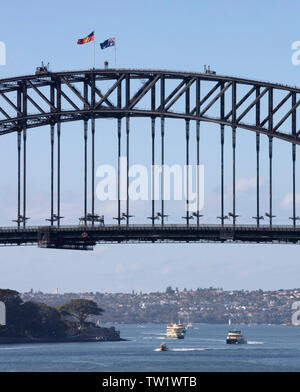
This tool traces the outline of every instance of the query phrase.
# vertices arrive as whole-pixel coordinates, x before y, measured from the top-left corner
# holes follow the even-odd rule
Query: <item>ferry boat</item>
[[[234,331],[229,331],[226,340],[226,344],[246,344],[247,342],[245,338],[242,334],[241,331],[237,330],[232,330]]]
[[[172,338],[183,339],[185,335],[186,331],[186,330],[183,324],[179,323],[180,324],[174,323],[167,325],[166,333],[166,337],[168,338]]]

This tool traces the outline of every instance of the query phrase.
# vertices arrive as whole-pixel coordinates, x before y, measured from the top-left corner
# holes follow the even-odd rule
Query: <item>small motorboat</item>
[[[160,345],[159,351],[168,351],[168,349],[167,345],[164,343]]]

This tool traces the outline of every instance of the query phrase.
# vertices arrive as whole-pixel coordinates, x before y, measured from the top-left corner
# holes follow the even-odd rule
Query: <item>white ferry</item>
[[[226,339],[226,343],[229,344],[246,344],[247,342],[245,338],[242,334],[241,331],[235,330],[233,331],[229,331],[229,332]]]
[[[186,332],[186,330],[183,324],[172,323],[167,325],[166,333],[166,337],[169,338],[185,339],[184,338]]]

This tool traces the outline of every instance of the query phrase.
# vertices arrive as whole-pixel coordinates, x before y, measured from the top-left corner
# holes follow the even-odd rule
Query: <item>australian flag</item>
[[[100,43],[101,50],[102,49],[103,49],[107,48],[111,46],[115,46],[115,37],[111,37],[113,38],[110,38],[106,40],[102,43]]]

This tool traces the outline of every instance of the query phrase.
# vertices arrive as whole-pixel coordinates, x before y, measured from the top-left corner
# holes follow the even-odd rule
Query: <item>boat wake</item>
[[[180,351],[184,352],[191,351],[204,351],[208,349],[204,348],[173,348],[169,350],[172,351]]]
[[[72,363],[91,364],[95,366],[107,367],[113,365],[113,363],[108,363],[100,362],[102,363],[91,361],[75,360],[69,361]]]
[[[23,350],[37,348],[36,346],[23,346],[21,347],[0,347],[0,351],[7,350]]]
[[[167,352],[168,351],[181,352],[198,351],[204,351],[208,349],[204,348],[168,348]],[[156,348],[156,349],[153,350],[155,351],[161,351],[160,348]]]
[[[257,345],[260,344],[264,344],[264,342],[254,341],[248,341],[247,344]]]

